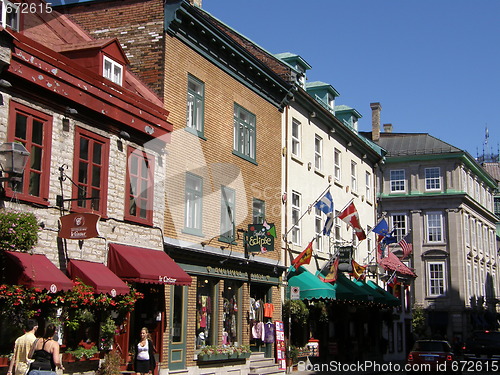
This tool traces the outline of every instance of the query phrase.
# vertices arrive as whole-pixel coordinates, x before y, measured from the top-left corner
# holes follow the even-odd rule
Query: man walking
[[[15,375],[26,375],[29,368],[29,362],[28,355],[30,351],[31,347],[33,343],[36,339],[35,333],[38,327],[38,323],[32,319],[28,319],[25,329],[25,334],[21,336],[16,339],[14,349],[14,353],[8,369],[7,375],[12,375],[12,371],[15,364]]]

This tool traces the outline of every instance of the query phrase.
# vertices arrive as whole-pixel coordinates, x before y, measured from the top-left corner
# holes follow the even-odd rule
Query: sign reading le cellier
[[[276,236],[276,229],[274,224],[265,222],[262,224],[248,224],[248,230],[245,236],[248,252],[257,252],[264,253],[268,251],[274,251],[274,239]]]

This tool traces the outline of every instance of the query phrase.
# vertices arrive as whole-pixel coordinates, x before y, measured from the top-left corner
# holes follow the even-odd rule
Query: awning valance
[[[373,302],[383,304],[387,304],[386,298],[380,293],[376,291],[376,290],[369,286],[368,286],[366,282],[358,280],[357,279],[354,283],[372,296],[373,300]]]
[[[393,307],[401,305],[401,301],[396,297],[392,295],[392,294],[385,290],[375,283],[373,281],[369,280],[366,284],[371,287],[376,291],[383,295],[386,301],[386,304]]]
[[[77,278],[81,279],[83,283],[93,287],[96,293],[106,293],[112,296],[128,294],[130,290],[126,283],[125,283],[105,265],[101,263],[78,260],[71,259],[68,264],[68,273],[74,281]]]
[[[337,299],[342,300],[370,301],[373,301],[373,296],[369,293],[364,290],[359,286],[346,277],[343,273],[339,272],[336,280],[334,286],[337,292]]]
[[[108,266],[111,271],[124,280],[142,283],[168,284],[179,285],[190,285],[192,280],[190,276],[171,258],[162,250],[155,250],[125,245],[115,244],[109,244]]]
[[[300,266],[296,271],[293,266],[291,266],[288,275],[288,285],[291,287],[300,287],[300,299],[305,299],[309,300],[316,299],[336,299],[336,291],[330,283],[325,283],[302,266]]]
[[[23,285],[35,288],[45,289],[53,293],[63,290],[70,290],[73,286],[73,282],[60,270],[43,254],[32,254],[20,252],[5,251],[6,266],[5,267],[5,279],[8,283],[16,285]]]

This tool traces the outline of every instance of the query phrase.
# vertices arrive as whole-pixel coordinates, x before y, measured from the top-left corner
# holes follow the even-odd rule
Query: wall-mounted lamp
[[[30,153],[26,149],[21,143],[11,142],[7,142],[0,145],[0,183],[5,181],[7,181],[11,183],[15,181],[21,181]],[[0,197],[3,196],[3,186],[0,184]]]
[[[12,84],[8,81],[4,79],[0,79],[0,87],[7,88],[13,87],[12,86]]]

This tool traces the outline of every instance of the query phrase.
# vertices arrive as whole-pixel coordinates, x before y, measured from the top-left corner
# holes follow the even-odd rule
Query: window
[[[476,231],[477,239],[477,248],[479,252],[481,252],[483,251],[483,247],[482,230],[482,226],[480,222],[477,222],[477,233]]]
[[[103,76],[113,82],[121,86],[122,86],[123,72],[123,66],[106,56],[104,56],[103,65]]]
[[[243,108],[236,104],[234,106],[234,153],[240,156],[251,161],[255,161],[256,157],[255,153],[256,149],[256,120],[255,116]]]
[[[204,131],[204,83],[195,78],[191,76],[188,76],[188,83],[187,106],[187,121],[186,125],[188,129],[194,130],[199,136],[202,136]]]
[[[405,181],[405,170],[391,170],[390,173],[390,191],[393,192],[402,192],[406,190]]]
[[[353,161],[351,161],[351,188],[352,192],[357,192],[357,163]]]
[[[399,240],[403,238],[407,233],[407,216],[404,214],[395,214],[391,216],[392,222],[392,228],[395,232],[394,233],[395,237]]]
[[[14,30],[19,31],[19,12],[20,14],[19,5],[20,2],[13,3],[9,1],[5,0],[0,0],[1,24],[4,27],[9,27]]]
[[[438,167],[434,167],[432,168],[425,168],[425,186],[426,190],[440,190],[441,188],[441,183],[440,168]]]
[[[142,151],[129,147],[128,149],[127,178],[126,191],[125,214],[126,219],[152,225],[153,221],[154,177],[154,157]]]
[[[321,171],[322,169],[322,138],[317,135],[315,137],[315,154],[314,158],[315,162],[315,169]]]
[[[257,224],[261,224],[264,222],[265,218],[265,202],[259,199],[253,198],[253,206],[252,223]]]
[[[300,245],[301,238],[300,235],[300,226],[299,224],[301,208],[301,195],[296,192],[292,192],[292,228],[291,232],[292,236],[292,243]]]
[[[220,229],[221,235],[221,240],[226,242],[230,242],[234,241],[235,209],[235,190],[228,187],[222,186],[221,189],[221,225]]]
[[[494,199],[494,212],[497,217],[500,217],[500,196],[495,196]]]
[[[217,336],[215,333],[218,319],[214,317],[214,313],[217,311],[215,306],[217,301],[216,286],[216,281],[210,278],[198,277],[197,280],[197,299],[196,297],[197,311],[199,314],[198,320],[199,328],[196,332],[196,350],[206,345],[215,345]]]
[[[372,177],[370,173],[366,171],[365,176],[365,181],[366,187],[365,192],[366,200],[368,201],[372,201],[372,191],[371,187],[372,183]]]
[[[474,249],[476,248],[476,220],[471,218],[470,225],[471,244]]]
[[[426,214],[427,220],[427,242],[443,242],[443,231],[442,214],[439,212],[430,212]]]
[[[461,171],[462,179],[462,191],[466,193],[468,192],[467,181],[467,174],[466,170],[462,169]]]
[[[339,213],[340,215],[340,211],[336,210],[335,213],[334,225],[335,227],[335,236],[334,234],[335,240],[340,242],[342,240],[341,235],[341,223],[339,218],[338,217]]]
[[[470,245],[470,238],[469,221],[469,217],[468,215],[464,215],[464,235],[466,247]]]
[[[8,142],[21,142],[30,154],[23,176],[22,181],[13,185],[12,191],[8,189],[8,193],[15,192],[17,198],[42,204],[47,204],[49,187],[52,128],[52,118],[49,116],[30,108],[15,102],[11,100],[10,104],[8,138]]]
[[[466,274],[467,280],[467,296],[468,300],[466,302],[471,300],[469,299],[473,296],[473,292],[472,288],[473,284],[472,275],[472,268],[470,262],[467,262]]]
[[[301,124],[295,119],[293,119],[292,122],[292,153],[293,156],[300,157],[301,155]]]
[[[107,182],[109,146],[109,139],[105,138],[81,128],[77,128],[75,138],[75,146],[74,172],[73,181],[77,184],[73,188],[73,198],[78,198],[78,200],[74,201],[72,207],[73,211],[94,211],[104,216],[106,212],[107,192]]]
[[[242,329],[240,328],[242,312],[240,297],[240,293],[241,283],[227,279],[224,282],[224,287],[222,295],[224,303],[224,308],[222,316],[222,327],[224,327],[224,335],[223,342],[227,345],[236,345],[237,342],[241,343],[241,333]],[[221,318],[214,317],[214,320]],[[214,336],[217,337],[217,335],[214,331]]]
[[[428,262],[428,295],[432,297],[442,296],[445,292],[445,263],[441,261],[442,262]]]
[[[186,174],[185,197],[185,216],[184,231],[193,234],[201,235],[202,227],[202,204],[203,182],[202,177],[189,173]]]
[[[341,153],[338,149],[334,149],[334,176],[335,180],[340,182],[341,178]]]
[[[479,288],[480,290],[479,283],[479,277],[478,268],[477,264],[474,264],[474,276],[473,274],[474,280],[474,294],[475,296],[479,296]]]
[[[322,218],[322,211],[316,207],[314,207],[315,217],[315,230],[316,240],[314,243],[314,248],[319,251],[323,251],[322,240],[323,221]]]

